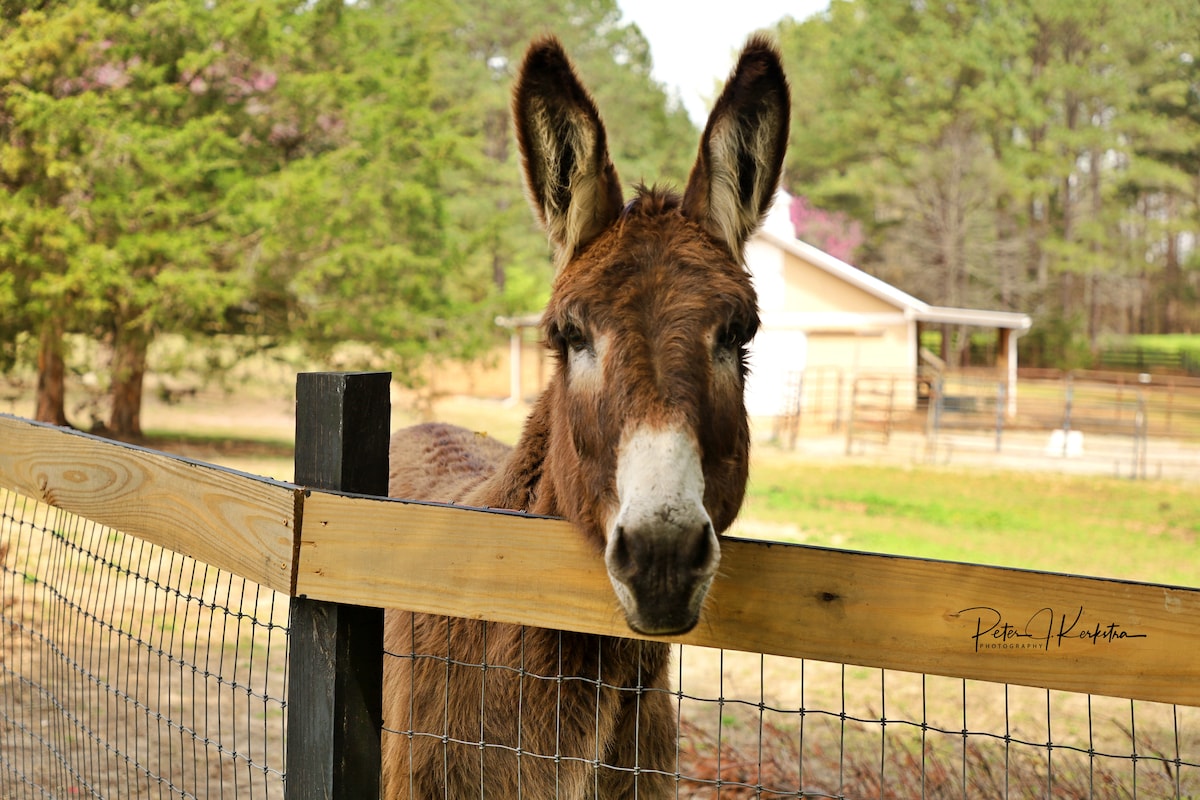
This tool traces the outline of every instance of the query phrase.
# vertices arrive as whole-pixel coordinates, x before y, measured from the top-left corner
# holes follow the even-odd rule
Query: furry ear
[[[620,183],[608,153],[605,130],[592,98],[582,85],[560,43],[552,37],[532,43],[524,59],[514,91],[513,114],[528,192],[535,212],[555,249],[556,268],[561,269],[577,252],[617,218],[622,206]]]
[[[744,243],[761,223],[772,202],[778,183],[788,136],[790,113],[789,91],[778,52],[765,36],[755,36],[749,40],[710,115],[684,195],[682,210],[685,216],[701,224],[713,236],[726,244],[736,259],[742,260]]]

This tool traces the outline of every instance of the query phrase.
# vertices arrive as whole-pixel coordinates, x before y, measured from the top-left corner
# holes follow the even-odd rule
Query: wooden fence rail
[[[515,514],[337,494],[258,478],[11,417],[0,417],[0,485],[296,596],[362,606],[389,607],[629,637],[599,557],[558,521]],[[1200,590],[728,538],[723,544],[722,566],[704,617],[684,643],[1200,707]]]

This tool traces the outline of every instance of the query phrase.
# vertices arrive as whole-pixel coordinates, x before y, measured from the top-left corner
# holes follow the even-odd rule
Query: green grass
[[[1141,334],[1118,337],[1113,337],[1105,341],[1105,345],[1120,347],[1138,347],[1148,350],[1158,350],[1164,352],[1178,352],[1183,350],[1200,351],[1200,334]]]
[[[752,471],[743,525],[753,531],[755,520],[783,526],[794,535],[780,537],[822,546],[1181,585],[1200,585],[1194,566],[1200,530],[1200,494],[1194,485],[1170,482],[1137,482],[1094,476],[1077,477],[1049,473],[995,472],[857,465],[849,463],[811,465],[769,455],[758,458]]]

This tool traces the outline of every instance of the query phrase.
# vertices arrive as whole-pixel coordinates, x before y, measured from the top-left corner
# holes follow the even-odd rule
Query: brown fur
[[[703,505],[717,533],[729,526],[742,502],[748,466],[749,434],[743,403],[744,347],[758,325],[755,295],[741,263],[742,246],[765,212],[778,178],[788,114],[787,90],[777,56],[765,40],[751,40],[714,111],[683,200],[668,192],[645,188],[623,209],[599,114],[555,40],[536,42],[527,56],[514,95],[514,115],[532,203],[556,248],[559,269],[544,320],[546,340],[559,362],[554,378],[532,411],[514,450],[464,430],[434,424],[398,432],[392,441],[391,495],[563,516],[604,555],[607,519],[619,502],[615,480],[619,445],[633,424],[692,431],[703,470]],[[385,737],[384,786],[387,798],[628,798],[656,798],[674,796],[676,714],[669,686],[669,645],[390,611],[386,629],[385,726],[397,732]],[[686,582],[691,553],[638,569],[665,569],[664,582]],[[684,629],[695,621],[666,608],[672,627]],[[656,621],[627,608],[631,625]]]

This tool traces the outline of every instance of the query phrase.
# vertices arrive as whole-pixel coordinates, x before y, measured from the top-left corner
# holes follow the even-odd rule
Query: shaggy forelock
[[[621,214],[621,220],[630,220],[647,217],[678,210],[681,204],[681,196],[672,189],[656,185],[648,186],[640,184],[635,187],[636,194],[624,207]]]

